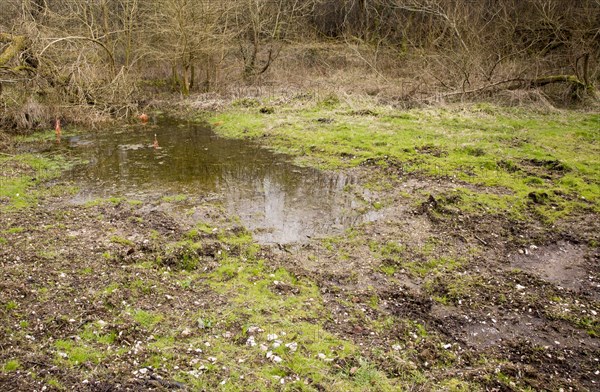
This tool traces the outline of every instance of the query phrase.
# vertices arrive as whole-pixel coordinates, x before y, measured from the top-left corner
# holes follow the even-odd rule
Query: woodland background
[[[600,0],[173,0],[0,0],[0,128],[13,132],[50,126],[56,116],[72,122],[89,123],[106,118],[130,116],[158,97],[174,99],[192,94],[202,99],[213,94],[235,96],[284,92],[331,91],[346,94],[369,94],[386,103],[407,107],[456,100],[494,99],[503,103],[542,102],[562,106],[597,104],[596,87],[600,81]]]

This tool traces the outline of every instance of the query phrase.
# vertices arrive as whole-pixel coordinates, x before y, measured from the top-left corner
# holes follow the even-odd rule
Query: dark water
[[[310,236],[334,234],[354,224],[374,218],[374,213],[358,213],[358,209],[364,210],[364,203],[357,201],[345,188],[356,180],[342,173],[332,174],[293,165],[285,155],[275,154],[248,141],[219,138],[206,126],[162,119],[158,124],[126,131],[74,137],[69,140],[70,147],[90,162],[69,174],[82,188],[79,199],[109,196],[139,198],[149,195],[200,194],[216,193],[222,198],[228,211],[240,217],[244,225],[253,231],[256,239],[264,243],[286,243],[305,240]],[[155,133],[160,148],[153,147]]]

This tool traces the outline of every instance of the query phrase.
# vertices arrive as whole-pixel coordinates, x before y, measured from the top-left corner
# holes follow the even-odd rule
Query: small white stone
[[[272,341],[278,338],[278,335],[274,334],[269,334],[268,333],[267,338],[268,341]]]
[[[326,359],[326,355],[323,353],[318,353],[318,358],[323,360]]]
[[[249,334],[253,334],[263,332],[263,331],[260,327],[254,326],[250,326],[247,331]]]
[[[522,290],[526,288],[526,287],[519,284],[518,284],[515,286],[517,290]]]
[[[273,355],[275,356],[271,356],[273,357],[271,358],[274,363],[281,363],[283,361],[282,358],[276,355]]]

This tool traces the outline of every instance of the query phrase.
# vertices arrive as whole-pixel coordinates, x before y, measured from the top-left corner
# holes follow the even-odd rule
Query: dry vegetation
[[[599,58],[600,4],[598,0],[563,1],[559,0],[374,0],[230,0],[218,1],[196,0],[102,0],[91,2],[84,0],[5,0],[0,11],[0,98],[3,129],[28,129],[49,125],[57,115],[67,121],[92,123],[115,116],[126,117],[158,94],[175,92],[185,95],[195,93],[246,94],[248,86],[258,87],[261,92],[272,89],[332,89],[376,95],[404,106],[444,101],[498,97],[505,102],[550,100],[554,104],[593,103],[600,74]]]

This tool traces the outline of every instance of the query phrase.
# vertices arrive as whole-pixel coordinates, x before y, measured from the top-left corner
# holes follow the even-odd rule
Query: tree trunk
[[[175,91],[180,88],[179,87],[180,82],[179,77],[177,71],[177,67],[176,65],[172,65],[171,70],[172,73],[171,78],[171,84],[173,91]]]

